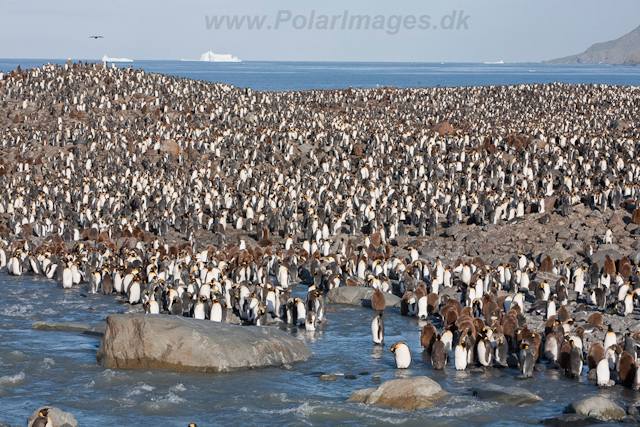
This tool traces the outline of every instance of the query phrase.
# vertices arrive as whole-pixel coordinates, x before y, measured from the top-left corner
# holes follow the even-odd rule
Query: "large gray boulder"
[[[567,408],[566,412],[571,413],[575,413],[595,418],[603,421],[614,420],[618,420],[626,416],[625,410],[612,401],[602,396],[593,396],[573,403]]]
[[[131,369],[168,369],[180,371],[193,371],[220,372],[274,366],[282,366],[305,361],[313,354],[304,343],[289,334],[272,327],[239,326],[176,316],[163,315],[115,314],[107,317],[107,328],[96,357],[98,362],[108,368]]]
[[[371,307],[371,298],[374,292],[373,288],[358,286],[345,286],[332,289],[327,292],[325,301],[329,304],[342,304],[358,306]],[[385,293],[386,305],[388,307],[399,307],[401,298],[389,293]]]
[[[438,383],[425,376],[421,376],[405,379],[396,379],[385,382],[376,388],[369,388],[356,391],[350,395],[348,402],[382,405],[387,405],[392,407],[410,411],[434,407],[436,406],[439,400],[447,395]]]
[[[53,427],[78,427],[78,423],[72,414],[51,406],[42,406],[32,413],[28,418],[27,423],[27,427],[31,427],[38,416],[38,413],[42,410],[46,408],[51,408],[48,415],[52,421]]]
[[[493,400],[512,405],[519,405],[527,403],[534,403],[542,400],[542,398],[534,394],[523,388],[517,387],[503,387],[498,385],[486,383],[488,384],[481,384],[473,388],[473,395],[483,400]]]

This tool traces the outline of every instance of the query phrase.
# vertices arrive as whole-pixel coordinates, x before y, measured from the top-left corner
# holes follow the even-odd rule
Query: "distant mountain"
[[[583,53],[571,56],[545,61],[545,63],[568,64],[600,64],[633,65],[640,65],[640,26],[629,33],[615,40],[594,44]]]

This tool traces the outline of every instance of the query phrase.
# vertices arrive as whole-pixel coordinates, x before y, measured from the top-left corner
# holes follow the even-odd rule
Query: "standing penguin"
[[[477,347],[477,352],[478,360],[482,366],[487,367],[491,365],[492,361],[493,351],[493,347],[491,343],[488,338],[484,338],[478,342]]]
[[[398,369],[407,369],[410,365],[412,361],[412,358],[410,350],[406,342],[402,341],[398,341],[391,347],[390,352],[394,353],[396,365]]]
[[[574,340],[570,340],[571,348],[569,359],[569,373],[572,378],[576,378],[580,376],[582,372],[583,364],[583,357],[581,348],[575,345]]]
[[[465,370],[468,363],[468,359],[467,350],[465,346],[465,341],[463,340],[455,347],[454,354],[454,364],[457,370]]]
[[[384,329],[383,312],[382,312],[373,319],[371,326],[372,335],[374,344],[384,345]]]
[[[509,347],[504,336],[500,336],[500,337],[497,341],[495,351],[495,361],[500,367],[504,367],[508,366],[507,361]]]
[[[610,377],[609,361],[605,358],[603,359],[599,361],[596,367],[596,382],[599,387],[606,387],[609,385]]]
[[[431,356],[431,361],[432,365],[435,370],[442,370],[446,365],[448,357],[445,344],[442,340],[440,335],[437,333],[435,340],[432,347]]]
[[[520,367],[523,377],[527,378],[531,378],[533,370],[534,363],[534,359],[533,352],[528,344],[524,344],[522,350],[521,348],[519,360]]]

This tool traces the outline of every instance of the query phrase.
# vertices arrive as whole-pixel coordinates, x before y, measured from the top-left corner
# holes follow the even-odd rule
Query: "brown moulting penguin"
[[[421,331],[420,341],[421,345],[426,353],[431,354],[433,345],[435,342],[437,334],[436,328],[429,322],[425,325],[424,325]]]

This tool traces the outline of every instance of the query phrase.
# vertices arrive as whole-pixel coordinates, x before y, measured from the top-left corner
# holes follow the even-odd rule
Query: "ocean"
[[[457,63],[359,63],[337,62],[265,62],[217,63],[193,61],[136,61],[132,63],[116,63],[121,67],[131,67],[149,72],[161,73],[200,80],[223,83],[263,91],[309,90],[320,89],[326,90],[360,87],[392,86],[402,88],[416,87],[498,85],[509,85],[559,82],[577,84],[640,85],[640,67],[597,65],[566,65],[531,63],[501,64]],[[64,64],[65,60],[24,59],[0,59],[0,71],[5,72],[16,69],[19,64],[23,68],[36,67],[47,62]]]

